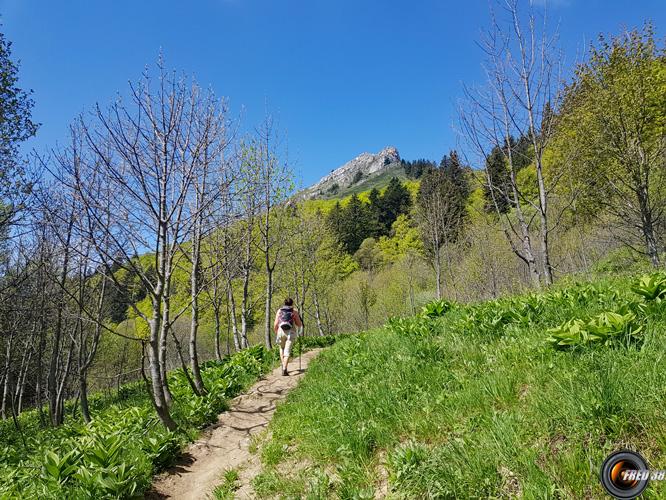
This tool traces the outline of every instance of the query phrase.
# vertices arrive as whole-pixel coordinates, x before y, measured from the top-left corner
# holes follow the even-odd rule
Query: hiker
[[[283,376],[289,376],[287,371],[293,340],[297,337],[297,333],[293,327],[302,327],[302,322],[298,312],[293,306],[293,299],[288,298],[284,300],[284,305],[277,311],[274,323],[274,330],[277,335],[276,341],[280,346],[280,356]]]

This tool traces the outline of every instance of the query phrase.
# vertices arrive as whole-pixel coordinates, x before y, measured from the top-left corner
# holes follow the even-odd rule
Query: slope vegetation
[[[255,492],[264,497],[275,495],[352,498],[369,498],[387,495],[399,498],[456,498],[509,496],[577,498],[604,497],[595,472],[609,451],[630,446],[644,454],[653,468],[665,468],[666,424],[662,417],[666,383],[664,328],[666,324],[666,277],[656,276],[572,285],[540,295],[531,295],[465,306],[442,302],[430,304],[419,317],[391,320],[386,327],[343,340],[321,354],[302,383],[278,410],[271,425],[272,437],[261,449],[264,470],[254,481]],[[650,493],[664,495],[663,484],[651,485]]]

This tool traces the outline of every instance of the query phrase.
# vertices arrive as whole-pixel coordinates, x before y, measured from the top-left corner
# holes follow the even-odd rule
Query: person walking
[[[280,347],[280,355],[282,371],[282,376],[288,376],[288,365],[291,353],[291,348],[297,336],[295,327],[302,328],[302,322],[298,312],[293,306],[293,299],[289,298],[284,300],[284,304],[276,313],[274,324],[274,331],[277,335],[276,342]]]

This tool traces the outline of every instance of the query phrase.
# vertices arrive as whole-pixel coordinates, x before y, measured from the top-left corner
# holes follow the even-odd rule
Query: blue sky
[[[211,85],[219,95],[228,97],[233,114],[242,114],[246,128],[260,122],[267,105],[288,138],[289,156],[306,186],[363,151],[377,152],[387,145],[395,145],[406,160],[421,157],[437,159],[456,145],[456,104],[463,84],[481,81],[481,52],[476,43],[480,31],[488,22],[488,0],[445,1],[441,0],[199,0],[184,1],[112,0],[0,0],[3,30],[13,43],[14,57],[21,59],[21,85],[34,90],[34,118],[44,125],[30,145],[40,151],[64,141],[72,117],[97,102],[107,103],[127,88],[127,80],[137,80],[146,64],[153,64],[161,48],[169,67],[195,75],[200,84]],[[623,27],[639,26],[650,18],[662,38],[666,30],[666,2],[659,0],[538,0],[539,5],[548,2],[551,18],[558,22],[562,46],[570,63],[583,55],[587,44],[601,32],[616,33]]]

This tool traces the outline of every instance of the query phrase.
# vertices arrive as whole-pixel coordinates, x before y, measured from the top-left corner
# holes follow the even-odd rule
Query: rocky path
[[[212,493],[216,486],[222,482],[222,476],[225,470],[236,469],[240,475],[241,484],[236,496],[240,498],[252,498],[251,480],[260,470],[259,457],[249,451],[251,436],[265,429],[270,421],[278,403],[284,399],[289,391],[295,387],[307,368],[310,361],[318,354],[319,350],[314,350],[302,354],[302,369],[298,371],[298,358],[290,362],[290,376],[284,378],[279,367],[256,383],[246,394],[239,396],[231,401],[230,410],[219,415],[218,422],[205,430],[199,439],[189,446],[179,461],[166,471],[155,478],[151,489],[145,497],[149,499],[203,499],[212,498]]]

